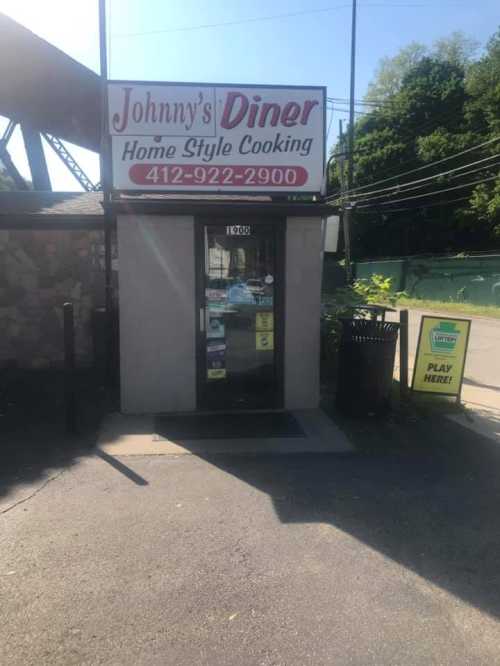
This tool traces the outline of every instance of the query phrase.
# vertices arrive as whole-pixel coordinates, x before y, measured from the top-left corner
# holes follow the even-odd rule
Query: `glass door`
[[[222,223],[201,223],[198,230],[198,264],[202,269],[199,278],[198,300],[199,320],[198,353],[198,401],[200,409],[242,409],[273,408],[282,407],[282,292],[283,288],[281,258],[284,229],[281,222],[257,223],[230,220]]]

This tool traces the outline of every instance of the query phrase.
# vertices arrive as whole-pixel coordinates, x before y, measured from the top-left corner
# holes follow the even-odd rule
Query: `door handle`
[[[199,320],[200,332],[204,333],[205,329],[205,311],[203,307],[201,307],[199,311]]]

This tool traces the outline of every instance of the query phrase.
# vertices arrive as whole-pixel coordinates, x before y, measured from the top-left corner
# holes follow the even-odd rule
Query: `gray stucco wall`
[[[128,413],[187,411],[196,409],[195,288],[194,219],[188,216],[124,216],[118,218],[118,227],[121,376],[121,410]],[[285,309],[285,408],[290,409],[316,408],[319,401],[319,342],[322,232],[320,218],[288,218],[286,238]]]
[[[121,409],[127,413],[186,411],[195,409],[196,364],[194,295],[195,290],[194,241],[194,219],[188,216],[144,216],[126,215],[118,217],[117,226],[118,230],[121,372]]]
[[[285,335],[285,408],[293,409],[316,408],[319,402],[319,350],[320,328],[321,286],[321,261],[322,235],[321,218],[303,218],[293,217],[287,219],[286,248]]]

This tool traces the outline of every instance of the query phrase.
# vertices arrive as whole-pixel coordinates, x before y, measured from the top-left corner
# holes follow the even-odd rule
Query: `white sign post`
[[[323,178],[325,154],[325,110],[326,90],[322,87],[235,86],[199,84],[179,84],[113,81],[108,84],[109,121],[112,149],[113,189],[124,191],[205,192],[320,193]]]

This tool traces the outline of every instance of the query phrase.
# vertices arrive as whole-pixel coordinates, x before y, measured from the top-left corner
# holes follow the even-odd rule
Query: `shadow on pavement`
[[[496,385],[486,384],[466,377],[462,380],[464,384],[480,388],[484,388],[493,391],[500,392],[500,386]]]
[[[146,486],[150,484],[145,479],[135,472],[132,469],[121,462],[116,458],[101,450],[96,450],[95,453],[96,455],[130,480],[137,485],[142,486]]]
[[[337,421],[356,447],[358,453],[252,457],[196,455],[237,478],[269,495],[279,520],[285,523],[322,523],[334,526],[450,593],[496,617],[500,617],[500,522],[497,515],[500,502],[500,446],[438,415],[393,418],[384,422]],[[69,441],[56,414],[45,420],[27,413],[6,428],[7,420],[2,427],[0,495],[6,494],[13,484],[32,481],[42,477],[48,468],[74,465],[80,455],[96,452],[90,446],[95,442],[97,406],[91,400],[78,437]],[[127,468],[113,458],[113,466],[129,477]],[[146,481],[138,475],[130,480],[144,486]]]
[[[87,377],[82,378],[79,386],[78,401],[77,434],[71,436],[66,433],[65,428],[62,377],[61,373],[26,372],[13,374],[5,382],[5,374],[0,389],[0,499],[15,485],[34,482],[44,477],[49,469],[73,466],[79,457],[93,453],[103,400],[103,393],[96,388],[93,381]]]
[[[270,495],[280,521],[286,523],[327,523],[345,532],[450,593],[495,616],[500,616],[500,522],[497,515],[500,502],[500,447],[451,422],[435,417],[403,425],[395,423],[343,423],[351,439],[358,447],[358,453],[338,455],[303,455],[269,458],[205,457],[208,462]]]

